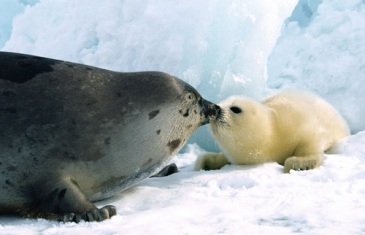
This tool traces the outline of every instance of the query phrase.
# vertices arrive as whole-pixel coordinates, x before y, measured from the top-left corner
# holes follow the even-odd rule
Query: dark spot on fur
[[[156,132],[158,136],[161,132],[161,131],[160,129],[156,131]]]
[[[26,59],[27,57],[27,55],[23,54],[25,55],[21,54],[14,54],[14,57],[20,59]]]
[[[179,110],[179,112],[182,116],[187,117],[189,116],[189,109],[188,109],[184,112],[183,110]]]
[[[154,117],[158,115],[160,111],[158,110],[156,110],[149,113],[149,120],[153,119]]]
[[[94,69],[90,67],[86,67],[86,70],[92,71]]]
[[[36,60],[42,60],[46,59],[46,58],[38,56],[34,56],[32,57]]]
[[[195,108],[194,110],[194,114],[197,114],[197,110]]]
[[[179,146],[181,142],[181,140],[179,139],[175,139],[177,140],[173,140],[169,142],[168,142],[167,146],[169,147],[171,153],[175,151]]]
[[[8,97],[15,97],[16,95],[15,91],[11,90],[5,90],[7,91],[3,91],[2,94],[3,96]]]
[[[14,184],[8,179],[4,181],[6,182],[5,183],[10,186],[13,187],[14,187]]]
[[[98,100],[94,98],[89,98],[91,99],[87,101],[86,105],[89,106],[93,106],[98,103]]]
[[[108,137],[104,139],[105,146],[106,145],[110,145],[111,141],[111,137]]]
[[[40,57],[36,57],[34,56],[8,52],[0,52],[0,69],[1,73],[0,80],[7,80],[11,82],[18,83],[24,83],[32,79],[38,75],[41,74],[53,71],[52,65],[60,61],[45,58],[40,61]]]
[[[16,171],[17,168],[14,166],[10,166],[6,168],[7,170],[8,171],[12,171],[10,172]]]
[[[64,155],[66,159],[75,160],[77,160],[77,158],[75,154],[73,153],[68,152],[64,152]]]
[[[4,109],[5,112],[14,114],[18,112],[17,111],[16,109],[11,107],[8,107]]]
[[[30,61],[24,60],[19,60],[21,61],[17,61],[16,64],[22,67],[28,67],[32,65]]]
[[[189,124],[187,127],[187,129],[190,129],[192,126],[192,124]]]
[[[61,190],[58,194],[58,199],[61,200],[63,199],[66,193],[67,189],[65,189]]]

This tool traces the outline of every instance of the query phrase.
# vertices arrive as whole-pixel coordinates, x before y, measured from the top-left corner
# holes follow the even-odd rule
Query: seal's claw
[[[74,220],[72,219],[76,216],[75,215],[74,213],[66,213],[68,214],[64,214],[63,219],[62,221],[65,222],[70,222]]]
[[[97,209],[85,212],[77,213],[68,213],[64,214],[63,218],[63,222],[74,222],[78,223],[82,221],[93,222],[98,221],[102,221],[110,218],[115,215],[116,215],[116,210],[115,206],[109,205],[106,206],[100,209]]]
[[[110,218],[115,215],[116,215],[116,207],[111,205],[108,205],[104,207],[99,210],[99,214],[102,221],[103,220]]]

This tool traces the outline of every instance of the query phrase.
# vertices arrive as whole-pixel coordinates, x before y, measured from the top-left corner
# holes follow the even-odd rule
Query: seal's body
[[[295,91],[283,91],[267,99],[261,103],[247,98],[232,97],[219,104],[222,109],[222,113],[216,120],[211,123],[211,129],[215,139],[221,148],[223,152],[218,154],[208,153],[198,157],[195,169],[218,169],[228,163],[243,165],[258,164],[266,162],[277,162],[284,165],[284,172],[288,172],[292,169],[297,170],[313,169],[322,163],[323,153],[340,140],[349,134],[349,129],[346,123],[339,113],[328,103],[316,95],[305,92]]]
[[[197,91],[186,83],[165,73],[155,72],[119,73],[88,66],[45,58],[14,53],[0,52],[0,212],[7,213],[19,212],[31,217],[41,217],[67,221],[92,220],[103,220],[115,214],[115,209],[111,205],[99,210],[91,203],[111,196],[155,173],[182,147],[193,131],[217,114],[217,106],[201,98]]]

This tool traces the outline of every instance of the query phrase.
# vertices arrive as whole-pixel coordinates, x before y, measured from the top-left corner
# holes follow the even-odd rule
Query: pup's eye
[[[232,106],[231,108],[230,106],[230,109],[233,113],[238,114],[242,112],[241,108],[240,108],[236,106]]]

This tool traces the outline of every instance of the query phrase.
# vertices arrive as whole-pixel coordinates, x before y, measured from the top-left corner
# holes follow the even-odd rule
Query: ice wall
[[[119,71],[159,70],[171,73],[190,83],[207,99],[217,102],[233,94],[259,98],[264,90],[267,78],[267,59],[280,34],[283,22],[290,15],[298,0],[230,0],[226,1],[216,0],[205,1],[187,0],[182,1],[160,0],[127,0],[123,1],[107,0],[80,0],[76,1],[64,0],[17,0],[0,0],[6,3],[1,5],[3,10],[12,9],[12,21],[8,15],[5,30],[8,39],[1,50],[21,52],[73,61]],[[208,149],[215,146],[205,127],[200,129],[198,133],[191,138],[190,142],[197,142],[203,147]]]
[[[365,129],[365,54],[365,2],[361,0],[325,0],[321,1],[309,0],[301,0],[290,18],[286,23],[283,32],[268,61],[268,87],[275,89],[281,89],[291,87],[314,91],[335,105],[340,112],[344,115],[354,133]]]
[[[1,49],[9,38],[12,32],[12,22],[15,15],[21,14],[24,10],[26,5],[30,5],[34,4],[34,2],[30,0],[29,1],[23,0],[25,1],[4,0],[0,0],[0,47]]]
[[[14,19],[11,37],[2,50],[23,52],[70,60],[120,71],[161,70],[177,75],[190,83],[211,99],[217,101],[233,93],[246,94],[257,97],[266,83],[266,64],[267,58],[278,37],[284,20],[291,14],[296,2],[283,0],[273,2],[269,0],[194,1],[144,0],[114,1],[82,0],[78,1],[60,0],[44,0],[29,6]],[[25,4],[13,0],[13,4],[6,0],[12,7]]]

